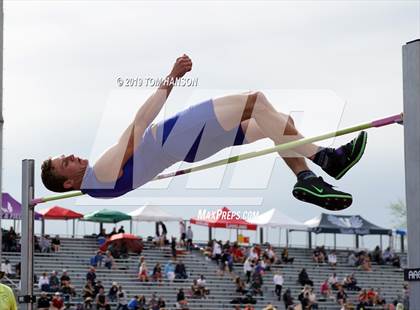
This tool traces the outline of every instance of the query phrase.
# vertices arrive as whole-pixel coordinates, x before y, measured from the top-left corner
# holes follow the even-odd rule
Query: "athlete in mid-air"
[[[104,152],[100,158],[91,166],[87,159],[82,159],[73,155],[50,158],[43,162],[41,175],[44,185],[49,189],[56,192],[79,190],[93,197],[103,198],[118,197],[143,185],[170,166],[179,161],[194,162],[200,161],[228,147],[250,143],[265,138],[271,139],[275,145],[303,138],[296,128],[291,117],[276,110],[262,92],[257,91],[226,96],[205,101],[192,106],[163,121],[153,123],[166,101],[173,87],[173,83],[162,83],[140,108],[132,121],[116,143]],[[306,162],[306,158],[319,166],[328,174],[336,179],[340,179],[361,158],[367,142],[367,132],[361,132],[355,139],[338,148],[325,148],[310,144],[297,147],[291,152],[279,154],[297,177],[297,181],[292,192],[297,199],[331,210],[340,210],[352,205],[352,195],[339,191],[312,172]],[[181,78],[192,69],[192,60],[185,54],[177,59],[171,71],[167,77],[167,81]]]

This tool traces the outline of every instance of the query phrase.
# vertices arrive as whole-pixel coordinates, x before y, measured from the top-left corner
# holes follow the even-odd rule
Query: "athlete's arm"
[[[100,181],[109,182],[115,181],[122,173],[122,168],[132,155],[135,149],[137,148],[146,129],[158,115],[173,88],[171,81],[182,77],[192,69],[192,62],[188,56],[185,54],[177,59],[170,73],[166,78],[164,83],[150,96],[137,112],[133,121],[123,133],[118,142],[102,154],[94,166],[96,176]]]
[[[164,83],[158,88],[154,94],[152,94],[140,108],[137,113],[133,122],[134,130],[134,134],[136,134],[136,131],[143,132],[147,128],[160,112],[170,93],[172,90],[174,84],[170,82],[178,78],[183,77],[187,72],[191,70],[192,66],[192,62],[188,56],[184,54],[184,55],[178,58],[175,63],[170,73],[166,78]]]

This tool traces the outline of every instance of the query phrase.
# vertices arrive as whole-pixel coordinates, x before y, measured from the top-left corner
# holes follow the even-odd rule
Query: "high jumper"
[[[147,183],[168,167],[180,161],[197,162],[209,157],[227,147],[251,143],[267,137],[276,145],[303,139],[290,116],[276,110],[262,92],[258,91],[229,95],[205,101],[192,106],[160,122],[153,122],[161,110],[173,88],[173,83],[162,83],[138,110],[133,120],[115,144],[105,151],[93,165],[87,160],[72,155],[49,158],[43,162],[41,169],[41,177],[44,184],[48,189],[57,192],[64,192],[76,190],[93,197],[102,198],[118,197]],[[363,130],[352,141],[337,148],[324,148],[311,143],[299,144],[291,150],[278,152],[297,178],[297,182],[294,186],[292,192],[297,199],[314,204],[329,210],[343,210],[352,204],[352,195],[343,191],[339,191],[319,177],[307,166],[306,158],[321,167],[326,173],[336,179],[340,179],[362,158],[367,142],[367,133]],[[179,79],[192,69],[192,60],[185,54],[178,58],[168,76],[167,80]]]

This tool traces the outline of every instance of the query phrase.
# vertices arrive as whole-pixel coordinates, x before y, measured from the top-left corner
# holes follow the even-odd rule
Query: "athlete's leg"
[[[258,125],[255,119],[252,118],[241,122],[242,129],[245,134],[246,141],[250,143],[257,141],[261,139],[267,138],[267,137]],[[297,157],[282,156],[282,154],[279,154],[294,173],[296,175],[303,171],[310,170],[306,163],[305,159],[297,154],[296,153]]]
[[[304,138],[295,127],[291,117],[283,113],[278,112],[261,92],[252,92],[248,93],[233,95],[217,98],[213,100],[214,110],[218,121],[225,130],[229,130],[235,127],[242,121],[254,118],[262,132],[276,144],[280,144],[294,140]],[[308,158],[312,159],[314,155],[318,152],[319,147],[314,144],[308,144],[293,149],[298,153]]]

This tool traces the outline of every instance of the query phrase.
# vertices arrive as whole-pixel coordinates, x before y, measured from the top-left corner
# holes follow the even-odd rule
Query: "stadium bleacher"
[[[176,295],[179,288],[183,287],[189,302],[189,309],[234,309],[231,300],[241,295],[235,292],[234,276],[239,275],[244,278],[242,263],[234,265],[234,275],[221,276],[217,274],[218,268],[214,262],[204,257],[200,251],[181,251],[177,259],[182,261],[185,265],[189,276],[187,280],[172,282],[165,280],[159,285],[155,282],[140,282],[137,278],[139,256],[132,255],[127,259],[116,259],[116,269],[109,270],[103,267],[96,268],[97,279],[102,281],[106,294],[114,281],[123,286],[130,299],[135,295],[144,295],[148,301],[154,292],[164,299],[168,309],[175,309]],[[296,258],[293,264],[276,264],[272,266],[272,270],[265,272],[263,277],[264,283],[262,288],[264,295],[255,297],[258,301],[254,309],[261,309],[271,303],[279,309],[284,309],[283,302],[279,302],[274,294],[273,275],[280,268],[284,278],[283,293],[286,288],[290,288],[295,301],[302,288],[297,282],[298,273],[305,267],[310,277],[314,282],[315,293],[320,297],[319,289],[321,284],[332,272],[336,272],[341,281],[346,274],[355,273],[359,287],[380,289],[381,293],[388,303],[392,301],[402,294],[403,276],[401,269],[386,265],[380,266],[373,264],[373,272],[364,272],[354,267],[347,266],[347,251],[341,250],[336,250],[338,262],[337,267],[334,271],[327,265],[319,266],[312,261],[312,250],[301,248],[289,248],[289,255]],[[81,294],[85,281],[90,259],[98,248],[96,239],[88,238],[62,238],[61,243],[61,251],[57,253],[35,253],[34,270],[37,275],[55,270],[61,275],[62,270],[66,268],[77,293],[77,297],[71,299],[71,309],[75,308],[77,304],[82,302]],[[149,270],[153,270],[153,266],[159,261],[163,267],[171,258],[171,252],[170,247],[156,248],[149,243],[145,243],[145,248],[142,254],[146,259]],[[188,297],[193,279],[197,279],[201,274],[205,275],[210,293],[206,299],[194,299]],[[340,308],[334,300],[319,301],[319,309],[333,310]],[[20,259],[19,253],[5,253],[4,257],[9,259],[14,266]],[[357,305],[357,292],[348,291],[349,301]],[[35,292],[39,297],[40,291],[35,284]],[[279,257],[281,248],[274,248]],[[11,279],[18,286],[19,279]]]

